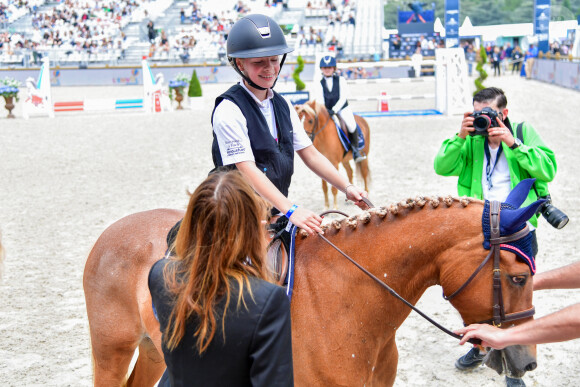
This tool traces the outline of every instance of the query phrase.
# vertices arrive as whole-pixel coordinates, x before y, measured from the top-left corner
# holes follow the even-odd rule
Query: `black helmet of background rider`
[[[287,44],[282,30],[276,22],[271,18],[267,16],[259,14],[255,14],[245,16],[236,22],[231,29],[228,35],[227,42],[227,52],[228,60],[233,67],[251,87],[261,90],[267,90],[257,85],[238,68],[235,58],[249,58],[266,57],[279,55],[283,55],[280,64],[280,72],[288,53],[294,51]]]

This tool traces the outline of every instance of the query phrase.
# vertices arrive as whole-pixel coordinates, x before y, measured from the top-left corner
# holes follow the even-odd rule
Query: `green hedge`
[[[298,55],[297,60],[298,64],[295,69],[293,73],[293,78],[296,85],[296,91],[300,91],[305,89],[305,85],[303,81],[300,80],[299,74],[303,71],[304,67],[304,61],[302,57]]]
[[[476,89],[474,95],[481,90],[485,89],[483,82],[488,76],[487,72],[483,69],[484,64],[487,63],[487,56],[485,48],[482,45],[480,48],[476,69],[480,73],[479,77],[475,79],[474,84],[475,82]]]
[[[189,84],[188,95],[190,97],[198,97],[202,96],[202,92],[201,85],[196,73],[196,70],[194,70]]]

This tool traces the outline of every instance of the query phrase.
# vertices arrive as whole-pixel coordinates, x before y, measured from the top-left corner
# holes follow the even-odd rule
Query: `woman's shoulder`
[[[273,299],[278,300],[282,298],[287,298],[285,289],[280,286],[264,280],[254,277],[250,277],[250,283],[253,296],[257,303],[262,303],[267,302]]]

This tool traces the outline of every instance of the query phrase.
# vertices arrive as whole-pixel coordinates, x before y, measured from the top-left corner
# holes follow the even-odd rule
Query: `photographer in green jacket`
[[[444,141],[434,161],[435,173],[444,176],[458,176],[458,194],[479,199],[496,200],[504,202],[510,192],[521,180],[531,177],[536,179],[534,187],[523,205],[528,205],[540,197],[549,196],[547,183],[553,180],[556,174],[557,168],[554,152],[546,146],[534,128],[527,123],[511,123],[508,118],[507,99],[502,89],[491,87],[482,90],[474,95],[473,102],[474,111],[465,113],[459,132],[451,138]],[[484,355],[479,347],[474,347],[468,353],[456,361],[456,368],[463,370],[473,369],[481,364]],[[567,216],[547,202],[540,210],[553,226],[561,229],[567,222]],[[537,225],[537,214],[530,219],[533,236],[533,253],[535,258],[538,250],[535,229]],[[526,386],[521,379],[505,378],[508,386]]]

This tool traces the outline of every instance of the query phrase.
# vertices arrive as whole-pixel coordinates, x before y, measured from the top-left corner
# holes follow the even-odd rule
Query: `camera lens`
[[[554,227],[557,229],[562,229],[568,223],[569,219],[567,215],[560,210],[554,206],[549,204],[543,208],[542,214],[547,221]]]
[[[489,128],[491,121],[489,117],[485,115],[481,115],[477,117],[474,120],[473,124],[474,128],[480,131],[486,130]]]

